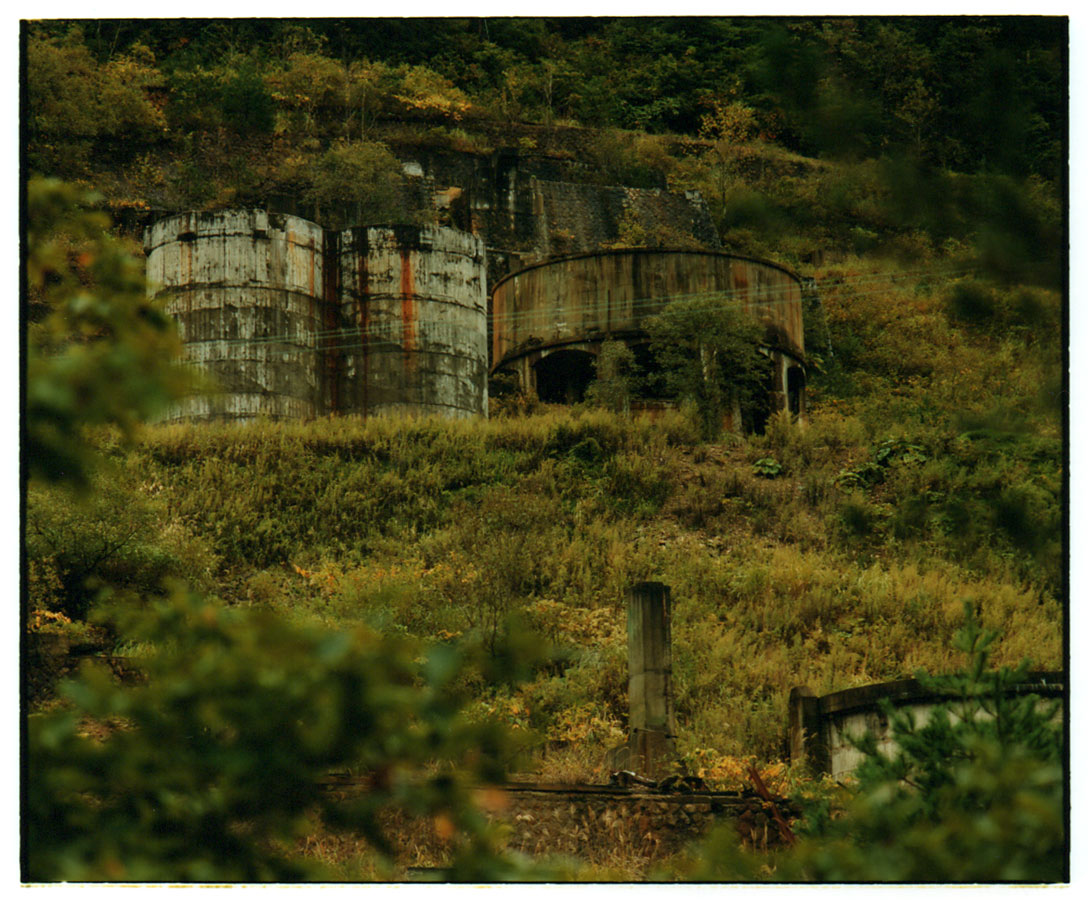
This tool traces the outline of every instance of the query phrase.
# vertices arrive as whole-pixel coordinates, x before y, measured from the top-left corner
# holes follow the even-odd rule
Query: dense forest
[[[1022,17],[1000,19],[837,19],[796,21],[757,19],[406,19],[54,22],[29,26],[27,50],[31,166],[78,163],[97,142],[134,157],[169,146],[180,152],[195,135],[223,130],[233,139],[271,140],[298,153],[311,149],[304,142],[364,138],[372,125],[391,121],[552,124],[690,136],[760,137],[799,154],[875,158],[900,149],[926,164],[965,173],[988,172],[1059,180],[1064,159],[1064,21]]]
[[[208,21],[52,22],[26,26],[26,163],[31,171],[93,184],[115,208],[181,209],[259,203],[285,194],[317,203],[358,196],[373,217],[396,218],[396,149],[429,144],[480,153],[507,145],[530,155],[577,156],[587,180],[701,190],[730,245],[747,243],[774,255],[803,254],[798,239],[868,250],[897,236],[908,250],[948,248],[949,242],[974,242],[990,264],[1017,278],[1059,285],[1065,131],[1064,21],[1056,19],[903,19],[842,20],[592,19]]]
[[[24,686],[29,784],[22,822],[27,880],[404,880],[410,865],[381,832],[389,809],[406,810],[449,839],[442,869],[456,879],[1060,881],[1066,872],[1061,732],[1030,703],[999,711],[993,728],[945,721],[915,734],[899,764],[880,759],[840,786],[784,758],[787,697],[796,685],[824,693],[928,671],[977,687],[999,666],[1062,670],[1066,656],[1066,511],[1067,21],[1057,17],[46,20],[24,24],[22,121],[27,198],[24,599]],[[725,250],[785,263],[806,279],[807,422],[780,412],[759,435],[708,432],[681,387],[670,412],[651,421],[624,411],[624,384],[602,369],[585,403],[565,408],[495,391],[489,421],[331,419],[236,426],[147,425],[186,385],[168,360],[180,350],[166,315],[144,298],[137,230],[159,213],[254,204],[305,210],[327,226],[441,219],[443,211],[412,204],[403,162],[424,147],[479,158],[500,151],[561,163],[586,183],[699,192]],[[607,780],[606,756],[626,735],[625,589],[649,577],[672,587],[678,769],[725,790],[749,789],[749,766],[803,809],[797,847],[773,856],[739,849],[729,828],[666,861],[617,852],[606,862],[525,860],[508,853],[471,803],[471,786],[521,769],[521,777],[577,783]],[[48,639],[146,672],[126,684],[91,667],[62,687],[34,643]],[[373,791],[352,808],[330,803],[315,785],[332,770],[370,774]],[[677,234],[630,227],[615,246],[670,246]]]

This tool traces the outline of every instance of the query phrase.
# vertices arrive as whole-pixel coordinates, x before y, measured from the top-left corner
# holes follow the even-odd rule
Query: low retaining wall
[[[731,819],[735,824],[741,841],[748,846],[765,850],[778,845],[782,840],[774,820],[771,804],[759,798],[731,792],[698,792],[686,794],[663,794],[600,786],[547,787],[536,784],[504,787],[509,806],[499,817],[513,828],[508,847],[531,855],[569,854],[591,862],[606,859],[615,852],[634,853],[649,858],[672,854],[706,833],[714,825]],[[779,810],[784,816],[792,813],[779,801]]]
[[[57,684],[64,679],[74,676],[84,662],[107,667],[115,676],[131,684],[142,676],[127,658],[102,653],[99,645],[92,642],[74,645],[67,635],[47,632],[28,632],[25,636],[21,652],[26,703],[32,706],[50,700],[55,696]]]
[[[895,709],[910,709],[918,725],[924,725],[934,707],[956,697],[927,690],[913,678],[843,690],[818,697],[808,688],[794,688],[790,693],[788,735],[790,759],[794,762],[804,759],[817,771],[836,777],[848,774],[862,761],[862,755],[850,740],[870,732],[876,736],[878,747],[885,753],[894,749],[888,718],[882,708],[884,700],[890,702]],[[1027,681],[1013,686],[1012,690],[1020,694],[1034,694],[1047,699],[1063,698],[1065,675],[1060,672],[1033,673]]]
[[[507,849],[538,857],[554,855],[571,856],[589,864],[606,864],[619,858],[649,861],[674,854],[704,836],[714,825],[732,821],[738,835],[738,844],[764,851],[781,845],[784,839],[776,820],[775,812],[786,821],[794,820],[801,811],[779,797],[769,802],[749,793],[704,791],[672,794],[603,785],[547,785],[527,783],[480,789],[477,802],[492,820],[508,826]],[[436,832],[434,821],[391,811],[383,819],[383,826],[399,851],[398,864],[409,868],[438,869],[445,865],[448,846]],[[347,796],[355,790],[350,782],[332,782],[330,789]]]

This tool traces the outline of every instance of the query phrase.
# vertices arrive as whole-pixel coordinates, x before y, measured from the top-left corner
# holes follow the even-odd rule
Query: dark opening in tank
[[[802,398],[805,384],[805,378],[803,370],[800,366],[790,366],[787,371],[787,400],[790,413],[795,416],[800,415]]]
[[[590,352],[579,350],[559,350],[541,359],[535,366],[537,395],[543,403],[575,403],[583,400],[588,386],[595,378],[594,357]]]
[[[766,428],[771,412],[771,398],[773,387],[773,379],[769,376],[766,383],[766,389],[762,392],[757,392],[750,396],[741,405],[741,427],[744,432],[762,435],[766,432]]]
[[[674,399],[668,388],[660,366],[649,343],[644,342],[631,345],[637,378],[635,389],[636,397],[642,400],[663,401]]]

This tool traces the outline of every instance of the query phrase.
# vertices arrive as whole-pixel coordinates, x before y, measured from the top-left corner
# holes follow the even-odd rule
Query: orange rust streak
[[[401,250],[401,259],[402,348],[407,352],[414,350],[415,336],[414,281],[409,250]]]

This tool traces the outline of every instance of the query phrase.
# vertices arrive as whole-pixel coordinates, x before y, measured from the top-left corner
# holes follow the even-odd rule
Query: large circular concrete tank
[[[738,306],[766,327],[767,351],[774,361],[772,392],[775,405],[803,413],[804,351],[801,287],[797,275],[773,263],[711,251],[628,249],[558,258],[524,268],[500,280],[492,290],[492,369],[513,372],[525,388],[535,388],[544,400],[543,378],[552,362],[569,379],[583,382],[592,375],[592,359],[603,340],[645,341],[645,321],[675,299],[711,295]]]
[[[324,374],[317,343],[323,327],[323,233],[321,227],[299,218],[256,209],[183,213],[158,221],[145,232],[148,289],[153,295],[167,294],[167,311],[176,319],[188,359],[212,377],[215,392],[197,394],[182,401],[167,418],[196,420],[307,419],[324,412]]]
[[[339,234],[339,292],[343,330],[338,349],[341,380],[339,403],[342,412],[372,415],[403,413],[464,417],[487,414],[487,324],[486,263],[483,241],[469,233],[438,226],[376,226],[350,229]]]

